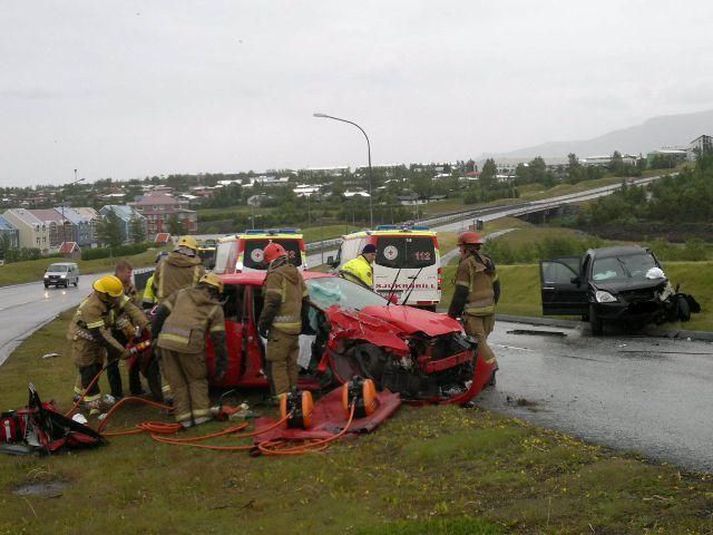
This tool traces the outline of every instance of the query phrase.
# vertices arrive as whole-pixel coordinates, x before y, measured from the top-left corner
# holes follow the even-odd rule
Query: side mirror
[[[578,287],[581,283],[581,280],[579,276],[576,276],[570,279],[570,281],[571,283],[577,285]]]

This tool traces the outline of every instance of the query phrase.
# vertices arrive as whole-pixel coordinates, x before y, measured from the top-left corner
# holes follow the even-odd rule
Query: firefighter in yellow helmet
[[[478,339],[479,354],[488,362],[497,364],[495,355],[487,343],[487,338],[494,328],[495,320],[495,308],[500,296],[500,284],[493,260],[480,250],[484,240],[477,232],[468,231],[461,233],[458,237],[461,258],[457,269],[454,294],[447,314],[454,318],[462,317],[466,333]],[[490,383],[494,385],[494,374]]]
[[[339,273],[340,277],[357,283],[371,290],[373,289],[373,265],[376,255],[376,247],[372,244],[366,244],[363,248],[361,254],[355,258],[347,262],[340,268]]]
[[[259,336],[268,339],[266,355],[268,374],[273,395],[277,396],[289,392],[297,387],[298,371],[299,337],[309,309],[308,292],[302,276],[295,266],[288,261],[287,253],[281,245],[276,243],[269,243],[264,249],[264,261],[269,264],[268,270],[264,285],[264,304],[258,323]]]
[[[180,289],[159,305],[154,319],[152,331],[157,337],[163,365],[162,371],[171,388],[174,398],[173,406],[176,420],[186,428],[211,420],[208,384],[208,373],[205,354],[206,344],[206,336],[210,336],[215,349],[216,361],[215,379],[220,382],[227,369],[227,352],[225,334],[225,320],[220,298],[223,288],[223,283],[217,275],[209,273],[202,276],[197,287]]]
[[[75,386],[75,393],[80,394],[86,390],[96,375],[101,371],[107,356],[112,360],[118,358],[126,359],[131,355],[122,344],[114,338],[111,331],[115,317],[123,313],[127,314],[139,327],[144,328],[148,325],[148,320],[140,309],[134,305],[124,293],[124,287],[121,280],[113,275],[107,275],[93,282],[93,291],[79,306],[70,323],[67,336],[71,343],[72,357],[79,371],[81,387]],[[92,413],[98,412],[101,397],[98,381],[87,391],[84,401]]]
[[[197,241],[191,236],[183,236],[178,242],[174,251],[170,252],[167,257],[160,261],[154,273],[152,285],[157,303],[160,304],[174,292],[183,288],[195,286],[205,273],[205,269],[200,258],[197,254],[198,248]]]

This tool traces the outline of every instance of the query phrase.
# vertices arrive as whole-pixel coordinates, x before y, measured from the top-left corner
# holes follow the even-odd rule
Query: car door
[[[587,310],[586,284],[582,284],[580,272],[580,257],[560,257],[550,260],[544,260],[540,262],[541,289],[542,309],[543,315],[575,315],[586,314]]]

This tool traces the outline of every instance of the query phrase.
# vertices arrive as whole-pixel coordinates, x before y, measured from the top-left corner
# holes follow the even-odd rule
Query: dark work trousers
[[[123,388],[121,376],[118,359],[109,363],[106,368],[107,378],[110,386],[111,394],[114,398],[119,398],[123,397]],[[140,368],[137,362],[134,366],[129,368],[129,389],[132,395],[139,395],[143,393],[140,377]],[[128,340],[122,331],[113,331],[112,334],[118,342],[124,346],[128,343]]]

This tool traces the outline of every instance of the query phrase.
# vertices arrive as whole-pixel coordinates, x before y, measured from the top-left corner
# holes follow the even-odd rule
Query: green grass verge
[[[115,437],[107,447],[48,458],[0,457],[0,533],[330,533],[395,534],[448,533],[702,533],[710,530],[713,507],[713,482],[709,476],[682,473],[674,467],[651,465],[629,454],[618,454],[564,435],[481,410],[431,406],[419,408],[405,406],[374,433],[336,443],[324,453],[285,458],[252,458],[245,453],[217,453],[153,443],[148,436]],[[25,403],[27,382],[32,380],[45,400],[55,398],[61,407],[69,407],[75,370],[66,350],[65,333],[69,312],[28,339],[0,369],[0,408],[15,408]],[[20,497],[11,492],[21,484],[57,481],[69,484],[58,498]],[[118,414],[111,427],[122,428],[147,419],[163,419],[154,410],[134,407]],[[212,423],[199,430],[203,433],[218,430],[226,424]],[[39,355],[59,350],[62,356],[44,361]],[[235,442],[224,438],[213,441],[220,444]]]
[[[71,261],[60,258],[43,258],[41,259],[6,264],[0,267],[0,286],[32,282],[41,282],[46,269],[50,264],[58,262]],[[135,268],[150,266],[154,264],[155,258],[159,249],[152,248],[142,253],[125,257],[117,257],[77,261],[80,271],[80,280],[82,275],[109,271],[113,271],[114,267],[119,259],[129,260]]]

